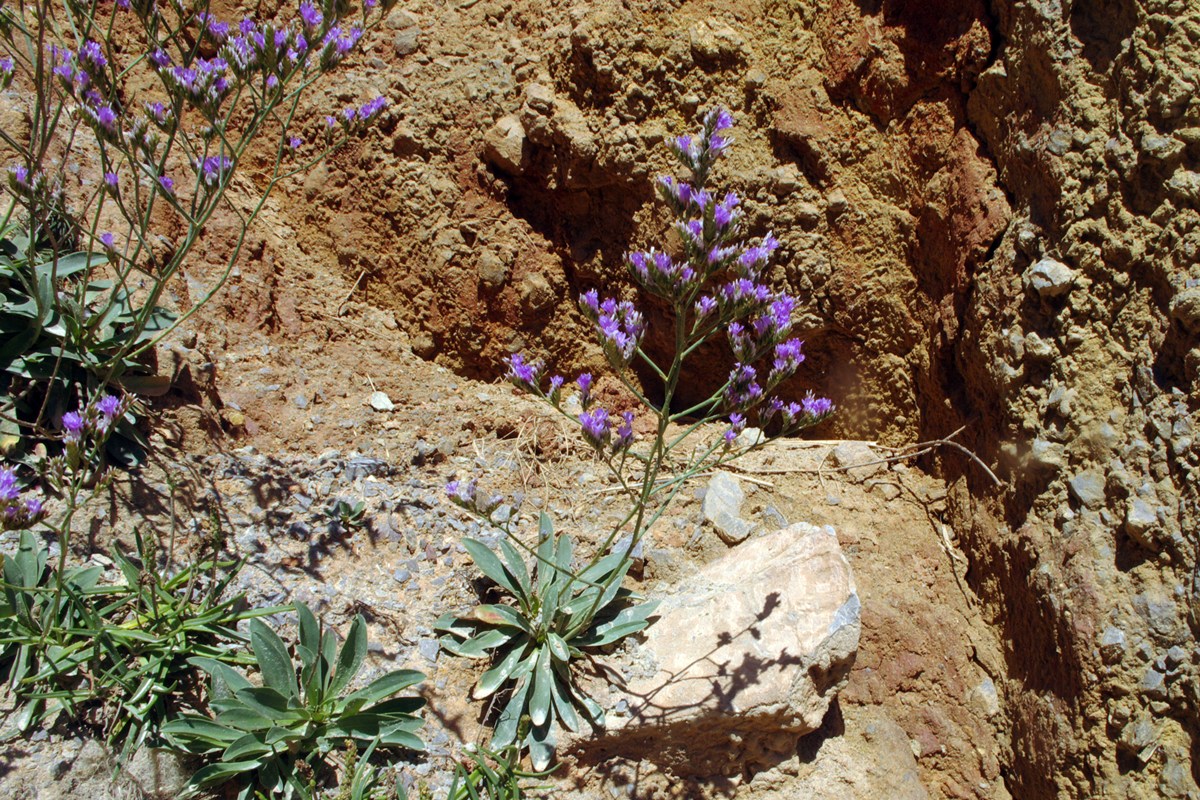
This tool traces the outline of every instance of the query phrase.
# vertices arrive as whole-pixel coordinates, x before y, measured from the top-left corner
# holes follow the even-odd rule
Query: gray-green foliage
[[[187,715],[168,723],[163,729],[170,742],[184,750],[217,758],[194,774],[187,787],[190,793],[237,779],[242,785],[238,798],[250,798],[258,788],[273,796],[311,798],[327,767],[324,757],[350,739],[373,752],[376,747],[401,747],[420,751],[424,744],[416,734],[422,722],[413,714],[425,703],[421,698],[394,696],[425,678],[421,673],[409,670],[394,670],[356,691],[347,691],[363,664],[367,650],[366,622],[357,615],[340,650],[333,630],[324,629],[305,604],[297,604],[299,639],[294,651],[298,666],[280,637],[259,619],[250,622],[250,644],[263,685],[255,685],[247,677],[220,661],[200,657],[190,661],[212,676],[211,708],[215,716]]]
[[[60,592],[56,569],[48,566],[48,551],[30,531],[21,531],[18,553],[3,560],[3,589],[0,595],[0,675],[19,704],[16,722],[22,732],[53,721],[61,712],[75,718],[86,707],[101,707],[109,739],[126,753],[144,742],[157,743],[161,724],[180,709],[190,688],[198,683],[199,673],[188,659],[199,656],[216,663],[237,663],[244,660],[235,646],[245,640],[236,631],[237,622],[279,610],[270,608],[244,610],[242,597],[223,597],[240,564],[204,558],[173,574],[161,575],[138,538],[140,565],[114,548],[111,555],[124,581],[102,585],[103,568],[97,565],[65,569]]]
[[[474,691],[475,698],[486,698],[503,690],[508,696],[493,733],[492,747],[499,750],[515,743],[528,748],[535,769],[544,769],[552,759],[556,742],[556,723],[577,732],[585,721],[601,727],[605,712],[576,682],[571,663],[587,649],[605,647],[645,628],[658,603],[632,604],[633,594],[621,585],[632,561],[623,552],[611,553],[575,574],[573,544],[569,535],[555,535],[549,516],[541,514],[538,546],[529,567],[511,541],[500,541],[500,556],[478,540],[464,539],[464,545],[481,571],[512,597],[516,604],[480,604],[465,616],[443,615],[436,627],[446,632],[441,645],[454,654],[474,658],[491,658],[492,666],[482,675]]]
[[[110,382],[141,390],[152,379],[145,364],[124,354],[173,325],[174,315],[162,307],[144,308],[137,303],[128,287],[96,276],[109,262],[102,253],[73,252],[57,254],[31,246],[29,237],[14,227],[0,229],[0,453],[19,453],[46,420],[57,418],[76,404],[78,387],[96,388]],[[139,461],[145,444],[132,425],[123,421],[108,444],[110,455],[131,466]]]

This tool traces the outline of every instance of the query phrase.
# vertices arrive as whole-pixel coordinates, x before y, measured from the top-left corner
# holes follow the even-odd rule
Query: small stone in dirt
[[[528,156],[525,130],[518,118],[514,116],[504,116],[496,124],[484,134],[484,156],[492,164],[502,171],[512,175],[519,175],[524,172]]]
[[[1105,479],[1100,473],[1088,470],[1080,473],[1069,479],[1068,484],[1071,495],[1086,508],[1095,509],[1102,507],[1105,501]]]
[[[419,49],[419,40],[420,28],[416,27],[412,27],[406,29],[400,30],[393,39],[393,49],[397,56],[401,57],[409,55],[415,52]]]
[[[879,457],[869,443],[862,441],[844,441],[834,448],[831,455],[836,465],[847,473],[853,480],[860,481],[873,476],[883,469],[883,464],[879,463]]]
[[[1103,632],[1099,642],[1100,654],[1105,663],[1111,664],[1120,660],[1125,651],[1126,643],[1125,633],[1120,629],[1110,625]]]
[[[370,396],[368,401],[370,406],[376,411],[382,412],[395,410],[394,404],[387,394],[381,391],[375,391]]]
[[[720,536],[726,543],[733,544],[743,541],[753,533],[757,526],[751,522],[741,519],[740,514],[745,495],[737,478],[729,473],[719,471],[711,479],[706,490],[702,505],[702,514],[714,527]]]
[[[1065,264],[1052,258],[1047,257],[1039,260],[1026,270],[1024,277],[1026,287],[1045,299],[1061,296],[1070,290],[1076,276],[1075,272]]]
[[[411,573],[409,570],[401,568],[396,570],[393,575],[395,580],[400,583],[404,583],[411,579]]]
[[[436,662],[440,649],[440,645],[437,639],[429,638],[421,638],[418,643],[418,650],[423,657],[430,662]]]
[[[303,395],[297,395],[292,398],[293,405],[302,410],[306,409],[308,407],[309,403],[308,399]]]

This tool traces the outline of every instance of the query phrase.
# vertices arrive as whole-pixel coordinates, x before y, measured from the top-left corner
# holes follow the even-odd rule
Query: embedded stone
[[[706,489],[702,506],[703,516],[714,528],[723,541],[729,544],[735,544],[748,538],[756,529],[757,525],[741,518],[740,513],[745,495],[737,478],[729,473],[718,471],[711,479]]]
[[[1193,334],[1200,332],[1200,287],[1185,289],[1176,294],[1172,300],[1170,306],[1171,316],[1182,325],[1184,329]]]
[[[624,699],[628,713],[608,716],[602,734],[586,742],[581,735],[568,737],[567,747],[580,750],[585,758],[625,752],[668,765],[674,770],[694,774],[711,774],[716,765],[730,763],[730,747],[751,748],[764,739],[803,735],[819,728],[832,700],[845,685],[856,656],[861,628],[861,607],[852,573],[832,528],[799,523],[744,543],[664,593],[656,621],[646,630],[644,642],[630,647],[624,672],[630,676],[605,705],[611,709]]]
[[[526,133],[519,119],[514,116],[504,116],[484,135],[484,155],[487,160],[502,171],[514,175],[523,174],[526,164],[527,156]]]
[[[1092,471],[1086,471],[1078,474],[1069,479],[1068,486],[1071,495],[1083,506],[1090,509],[1097,509],[1103,506],[1105,501],[1105,479],[1100,473]]]
[[[1076,277],[1075,271],[1063,263],[1049,257],[1045,257],[1036,262],[1025,272],[1024,277],[1026,287],[1037,293],[1041,298],[1051,298],[1061,296],[1069,291]]]

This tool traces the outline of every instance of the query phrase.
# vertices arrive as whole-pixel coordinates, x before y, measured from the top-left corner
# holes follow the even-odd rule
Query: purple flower
[[[40,499],[33,497],[27,497],[24,501],[24,511],[27,518],[27,524],[35,521],[44,515],[44,505]]]
[[[29,169],[23,165],[18,164],[9,167],[9,175],[10,181],[16,188],[25,189],[29,188]]]
[[[774,360],[769,382],[775,383],[793,374],[801,363],[805,360],[805,356],[802,352],[803,341],[794,338],[776,345],[774,352]]]
[[[66,442],[71,443],[79,442],[81,438],[84,429],[85,421],[82,415],[78,412],[72,411],[64,414],[62,418],[62,425],[64,432],[64,438]]]
[[[634,413],[631,411],[626,411],[622,413],[622,424],[617,428],[616,437],[613,443],[614,453],[628,448],[632,443],[634,434],[633,427]]]
[[[174,195],[174,180],[168,176],[164,175],[158,178],[158,182],[164,192],[169,195]]]
[[[472,504],[475,500],[477,489],[477,480],[473,478],[469,482],[464,482],[456,480],[452,481],[446,485],[446,492],[449,498],[453,501],[464,506]]]
[[[585,412],[579,415],[579,420],[584,435],[588,442],[598,449],[603,449],[611,434],[611,429],[608,411],[603,408],[597,408],[590,412]]]
[[[364,8],[368,9],[372,9],[378,4],[378,0],[363,0]]]
[[[505,376],[519,387],[535,391],[537,390],[540,375],[543,365],[539,362],[528,363],[520,353],[514,353],[506,361],[509,369]]]
[[[386,108],[389,102],[387,98],[383,96],[379,96],[363,105],[359,112],[359,118],[365,121],[368,120],[376,115],[385,108]]]
[[[275,89],[279,84],[279,78],[274,74],[272,74],[267,77],[266,84],[267,89]]]
[[[149,58],[154,65],[160,69],[165,69],[171,65],[171,60],[168,54],[161,47],[149,53]]]
[[[299,14],[306,28],[310,29],[316,29],[320,27],[323,21],[323,15],[311,2],[302,2],[299,8]]]
[[[119,188],[119,180],[118,175],[114,172],[106,172],[104,175],[104,182],[111,193],[116,194]]]
[[[105,395],[95,402],[95,408],[102,416],[111,422],[122,410],[122,399],[115,395]]]
[[[109,104],[103,104],[91,109],[92,116],[96,124],[101,130],[110,134],[115,133],[116,129],[116,125],[118,117],[114,109]]]
[[[585,315],[594,321],[598,316],[600,312],[598,295],[597,291],[593,289],[583,293],[580,297],[580,301],[581,309]]]
[[[718,306],[717,302],[710,296],[704,295],[695,304],[695,312],[698,318],[702,319],[715,311]]]
[[[145,103],[144,107],[147,113],[157,124],[161,126],[165,125],[168,120],[170,115],[169,110],[165,104],[156,100],[155,102]]]
[[[350,122],[354,120],[357,115],[357,109],[353,107],[347,107],[343,110],[342,115],[345,121]]]
[[[815,397],[810,390],[801,402],[804,413],[811,417],[815,421],[829,415],[834,409],[834,405],[830,399],[822,397]]]
[[[218,43],[222,43],[227,39],[231,26],[227,23],[219,21],[216,17],[208,13],[200,13],[197,18],[202,25],[204,30]]]
[[[79,58],[82,63],[94,70],[100,70],[108,64],[107,60],[100,44],[91,40],[87,40],[81,47],[79,51]]]
[[[714,221],[717,227],[721,231],[725,231],[736,218],[736,207],[739,203],[739,199],[735,193],[729,192],[722,201],[714,207]]]
[[[99,235],[98,239],[106,250],[112,251],[115,245],[114,238],[114,234],[111,232],[104,232]]]
[[[750,365],[739,363],[730,373],[724,395],[726,406],[736,409],[745,409],[757,403],[762,398],[762,388],[756,381],[758,372]]]
[[[555,375],[550,378],[550,388],[547,395],[551,402],[557,404],[565,379],[560,375]]]
[[[6,77],[10,77],[14,74],[15,66],[13,59],[7,56],[0,57],[0,76]]]
[[[596,326],[601,336],[601,342],[609,359],[616,363],[627,364],[633,357],[640,342],[645,329],[644,319],[631,302],[606,299],[599,307],[600,312],[596,322]]]
[[[9,466],[0,467],[0,502],[5,503],[10,503],[19,497],[19,489],[17,484],[15,471]]]
[[[130,7],[130,0],[116,0],[116,4],[120,9],[124,10],[128,10]]]
[[[294,136],[290,136],[287,142],[288,147],[292,150],[296,150],[300,148],[304,140],[300,137],[292,135]]]
[[[589,406],[591,398],[591,391],[593,384],[593,376],[589,373],[583,373],[575,380],[580,392],[580,403],[585,409]]]
[[[732,127],[734,123],[733,117],[728,110],[721,107],[719,107],[709,112],[709,118],[711,121],[706,120],[706,125],[710,123],[714,131],[723,131]]]

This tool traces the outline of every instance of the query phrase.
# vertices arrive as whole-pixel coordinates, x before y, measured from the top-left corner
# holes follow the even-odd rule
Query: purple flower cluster
[[[637,350],[645,331],[645,323],[642,315],[630,301],[618,301],[611,298],[600,301],[596,291],[592,290],[581,295],[580,302],[583,313],[594,322],[606,354],[612,364],[618,368],[629,364]]]
[[[335,66],[342,61],[349,52],[356,45],[362,34],[362,29],[356,25],[345,29],[339,26],[332,26],[322,39],[319,60],[320,65],[326,69]]]
[[[233,162],[229,157],[213,155],[196,160],[193,165],[200,177],[203,184],[211,188],[216,188],[233,168]]]
[[[475,478],[468,481],[453,480],[446,485],[445,490],[448,498],[455,504],[488,517],[505,499],[499,495],[479,495],[478,490],[478,484]]]
[[[533,391],[538,391],[541,374],[545,365],[541,362],[527,362],[520,353],[514,353],[505,362],[509,366],[505,377],[514,383],[519,387]]]
[[[114,424],[128,409],[128,401],[124,398],[113,395],[104,395],[95,398],[80,410],[63,413],[61,420],[61,426],[63,433],[63,441],[69,446],[79,446],[86,436],[94,435],[100,438],[107,436]]]
[[[10,466],[0,466],[0,529],[7,530],[27,529],[45,517],[45,510],[41,499],[31,495],[22,498],[15,471]]]
[[[15,65],[13,59],[7,56],[0,56],[0,90],[6,89],[11,84],[15,71]]]

